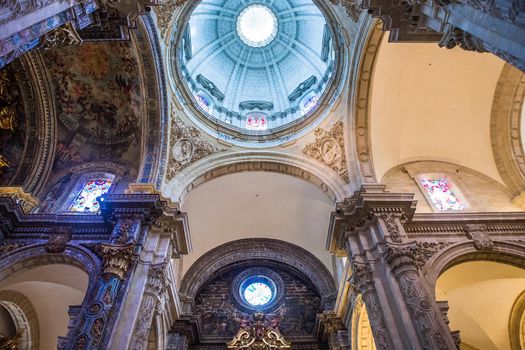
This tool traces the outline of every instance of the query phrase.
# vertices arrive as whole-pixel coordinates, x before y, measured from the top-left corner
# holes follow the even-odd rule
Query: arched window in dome
[[[465,209],[465,203],[460,191],[448,178],[443,175],[429,174],[423,174],[418,176],[420,186],[423,188],[426,195],[430,202],[437,211],[457,211]]]
[[[195,98],[197,102],[197,103],[204,111],[210,115],[212,114],[213,110],[213,100],[209,95],[202,91],[200,91],[195,94]]]
[[[95,213],[100,211],[100,204],[97,199],[99,196],[106,194],[109,190],[112,184],[112,179],[102,178],[93,178],[86,181],[83,186],[80,192],[70,206],[68,211],[76,212]]]
[[[268,128],[267,118],[265,114],[257,112],[253,112],[246,115],[246,121],[245,128],[248,130],[267,130]]]
[[[301,116],[303,116],[307,114],[318,106],[319,97],[320,96],[313,91],[311,91],[304,96],[299,105],[300,106]]]

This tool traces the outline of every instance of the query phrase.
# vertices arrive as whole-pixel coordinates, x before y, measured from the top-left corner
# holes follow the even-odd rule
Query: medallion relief
[[[342,120],[332,126],[330,130],[327,131],[321,128],[317,128],[315,131],[316,141],[305,146],[303,153],[320,161],[332,169],[347,182],[349,182],[349,178],[345,154],[344,147],[344,133]]]
[[[170,137],[171,137],[169,152],[169,160],[166,177],[168,181],[174,178],[176,174],[194,162],[215,153],[227,150],[213,145],[201,137],[201,132],[195,127],[189,126],[178,117],[174,116],[171,123]]]

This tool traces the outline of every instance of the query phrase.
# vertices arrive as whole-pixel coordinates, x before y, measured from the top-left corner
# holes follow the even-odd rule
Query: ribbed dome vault
[[[330,86],[337,63],[332,31],[319,7],[310,0],[205,0],[195,6],[182,32],[176,57],[176,71],[186,90],[186,97],[190,98],[196,112],[205,116],[205,121],[212,129],[223,128],[230,137],[237,138],[242,134],[251,140],[277,133],[294,126],[314,116],[319,106],[326,103],[325,89]]]

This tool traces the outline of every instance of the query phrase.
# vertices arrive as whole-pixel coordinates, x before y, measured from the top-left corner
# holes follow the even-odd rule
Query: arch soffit
[[[346,144],[349,145],[347,152],[354,152],[348,156],[348,159],[354,159],[355,169],[359,179],[362,184],[377,182],[372,155],[370,123],[370,111],[373,73],[383,34],[381,21],[373,19],[369,16],[364,16],[365,23],[360,27],[363,35],[357,35],[360,40],[355,43],[356,46],[355,51],[361,54],[351,69],[355,71],[350,74],[351,78],[349,90],[349,106],[347,120],[345,126]]]
[[[335,296],[336,290],[334,279],[323,263],[305,249],[287,242],[273,239],[255,238],[237,240],[223,244],[209,251],[200,257],[188,270],[182,280],[180,291],[181,297],[194,298],[205,283],[215,276],[215,274],[230,265],[247,260],[265,260],[283,264],[301,272],[312,283],[323,298]]]
[[[89,250],[81,247],[68,245],[62,254],[51,254],[46,251],[45,244],[40,244],[22,247],[4,256],[0,261],[0,282],[8,277],[18,272],[26,271],[32,268],[48,265],[58,264],[67,265],[79,268],[87,274],[89,279],[88,290],[94,288],[101,266],[100,260]]]
[[[164,185],[164,191],[166,195],[182,203],[192,190],[205,183],[219,177],[231,174],[250,171],[278,173],[295,177],[311,183],[319,188],[334,202],[342,200],[348,195],[348,185],[336,174],[328,168],[311,159],[299,156],[268,151],[246,151],[233,153],[217,154],[209,157],[204,160],[196,162],[182,172],[169,183]]]
[[[494,95],[492,106],[490,131],[493,154],[497,168],[504,182],[515,196],[525,191],[525,154],[521,140],[521,134],[520,129],[522,109],[525,98],[525,73],[505,63],[499,78]]]

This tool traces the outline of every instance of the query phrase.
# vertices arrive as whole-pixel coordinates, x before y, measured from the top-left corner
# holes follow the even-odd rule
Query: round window
[[[282,280],[278,274],[271,270],[266,268],[251,268],[244,271],[236,277],[232,286],[232,292],[234,292],[234,298],[240,307],[249,312],[254,311],[267,311],[276,307],[279,303],[283,296],[283,284]]]

